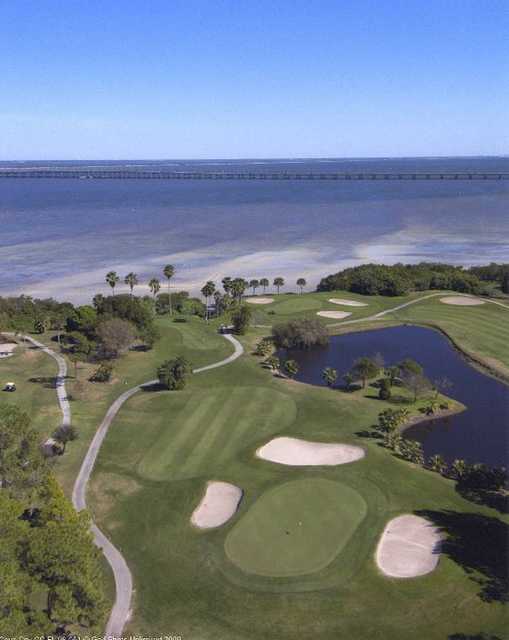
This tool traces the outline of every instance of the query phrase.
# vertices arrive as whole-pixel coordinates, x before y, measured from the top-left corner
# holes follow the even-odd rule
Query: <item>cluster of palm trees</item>
[[[134,287],[140,283],[137,273],[131,272],[124,277],[123,283],[129,286],[131,297],[133,294]],[[116,271],[111,271],[106,274],[105,281],[112,288],[113,296],[115,293],[115,288],[121,279]],[[168,295],[170,292],[170,282],[175,273],[175,267],[170,264],[166,264],[163,269],[162,272],[168,283]],[[149,280],[148,285],[153,296],[155,297],[159,292],[161,288],[161,284],[158,278],[153,277]],[[171,314],[171,296],[170,296],[169,305]]]

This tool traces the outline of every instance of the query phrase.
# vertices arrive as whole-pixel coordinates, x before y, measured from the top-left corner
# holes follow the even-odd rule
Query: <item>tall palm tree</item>
[[[216,288],[214,281],[207,281],[205,285],[202,287],[201,292],[205,298],[206,312],[206,321],[208,322],[209,317],[208,306],[208,302],[210,297],[214,295]]]
[[[134,286],[138,284],[138,279],[137,274],[131,272],[125,277],[124,281],[130,288],[130,293],[131,297],[133,296],[133,292]]]
[[[114,296],[114,289],[116,285],[120,280],[120,278],[116,272],[115,271],[111,271],[106,274],[106,278],[105,279],[107,284],[109,284],[112,289],[112,292]]]
[[[232,296],[237,299],[239,305],[242,301],[242,297],[248,285],[247,281],[242,278],[236,278],[229,283],[229,291]]]
[[[168,282],[168,286],[169,306],[169,312],[171,316],[172,314],[172,304],[170,290],[170,281],[173,276],[174,276],[175,272],[175,268],[172,264],[168,264],[164,266],[163,273],[166,278],[167,278]]]
[[[301,295],[303,291],[303,288],[307,285],[307,281],[303,278],[299,278],[296,282],[297,286],[299,286],[300,290]]]
[[[268,285],[270,284],[268,279],[266,278],[261,278],[259,282],[260,282],[260,286],[264,287],[263,288],[263,292],[265,295],[266,289],[266,287],[270,286]]]
[[[273,282],[273,284],[277,289],[277,290],[278,295],[280,291],[280,287],[284,286],[284,278],[280,277],[276,277]]]
[[[252,289],[253,293],[254,296],[256,291],[256,290],[260,285],[260,284],[259,280],[255,279],[251,279],[249,283],[249,287]]]
[[[160,290],[161,287],[160,282],[157,278],[153,278],[149,281],[148,285],[154,297],[155,299],[155,297]]]

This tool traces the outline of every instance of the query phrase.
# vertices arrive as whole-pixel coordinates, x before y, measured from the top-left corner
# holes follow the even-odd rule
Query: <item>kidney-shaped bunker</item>
[[[242,496],[242,490],[238,487],[229,483],[216,481],[212,481],[207,483],[206,491],[198,506],[194,511],[191,517],[191,522],[199,528],[204,529],[212,528],[220,526],[229,520],[236,512]]]
[[[364,458],[365,452],[361,447],[337,443],[326,443],[314,442],[288,437],[278,437],[270,441],[256,451],[256,456],[262,459],[281,464],[293,466],[319,466],[323,465],[330,466],[348,463]]]

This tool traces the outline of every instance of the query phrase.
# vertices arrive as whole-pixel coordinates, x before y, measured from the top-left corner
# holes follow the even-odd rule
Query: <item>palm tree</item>
[[[261,278],[259,282],[260,286],[264,287],[263,288],[263,293],[265,294],[266,291],[266,287],[270,286],[268,285],[270,284],[268,279],[266,278]]]
[[[116,285],[120,280],[120,278],[116,272],[115,271],[111,271],[106,274],[106,278],[105,279],[107,284],[109,284],[112,289],[112,292],[114,296],[114,289]]]
[[[170,292],[170,281],[173,276],[174,276],[175,272],[175,268],[172,264],[168,264],[164,267],[163,272],[164,276],[167,278],[168,282],[168,286],[169,308],[169,312],[171,316],[172,314],[172,304]]]
[[[155,298],[161,287],[160,282],[157,278],[153,278],[149,281],[148,285],[154,297]]]
[[[300,288],[300,292],[302,295],[303,289],[307,284],[307,281],[303,278],[299,278],[296,282],[297,286],[301,287]]]
[[[249,283],[249,286],[252,290],[253,291],[253,295],[255,295],[256,290],[259,286],[260,284],[259,280],[255,279],[251,279]]]
[[[445,475],[448,467],[446,462],[442,456],[437,453],[429,458],[428,463],[429,468],[434,471],[441,474],[441,475]]]
[[[468,473],[469,465],[462,459],[455,459],[451,467],[452,472],[454,477],[459,481],[461,481],[463,477]]]
[[[354,381],[354,376],[349,372],[347,372],[347,373],[343,375],[343,379],[345,382],[347,391],[349,391]]]
[[[124,281],[130,288],[130,294],[132,298],[134,286],[138,284],[138,279],[137,274],[131,272],[125,277]]]
[[[264,364],[268,366],[271,371],[275,372],[279,371],[281,364],[279,358],[273,355],[271,355],[265,360]]]
[[[329,367],[327,367],[323,369],[322,374],[322,378],[326,383],[329,388],[332,388],[336,381],[338,376],[338,373],[336,369]]]
[[[222,280],[222,282],[223,288],[226,294],[230,293],[232,278],[230,277],[224,277]]]
[[[294,360],[287,360],[284,365],[285,372],[288,377],[292,378],[298,373],[299,369],[298,363]]]
[[[214,281],[207,281],[205,285],[202,287],[201,292],[205,298],[206,314],[206,321],[208,322],[209,317],[208,306],[208,302],[210,297],[214,295],[216,288]]]
[[[229,283],[229,291],[234,298],[237,298],[238,304],[240,304],[242,300],[242,297],[248,284],[246,280],[242,278],[236,278]]]
[[[284,286],[284,278],[282,277],[276,277],[273,282],[273,284],[277,289],[277,290],[278,295],[280,291],[280,287]]]

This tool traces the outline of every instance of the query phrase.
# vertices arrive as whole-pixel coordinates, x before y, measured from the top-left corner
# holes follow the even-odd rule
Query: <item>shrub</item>
[[[97,334],[101,342],[101,347],[104,354],[109,357],[116,357],[121,353],[127,350],[133,343],[136,337],[136,327],[130,322],[117,318],[113,318],[102,322],[97,327]]]
[[[113,370],[113,364],[104,362],[100,364],[100,365],[92,375],[89,379],[92,382],[108,382],[111,378]]]
[[[280,348],[286,348],[307,349],[316,346],[322,346],[328,344],[329,340],[329,335],[325,324],[317,319],[296,319],[283,324],[275,325],[272,330],[272,336],[274,344]]]

